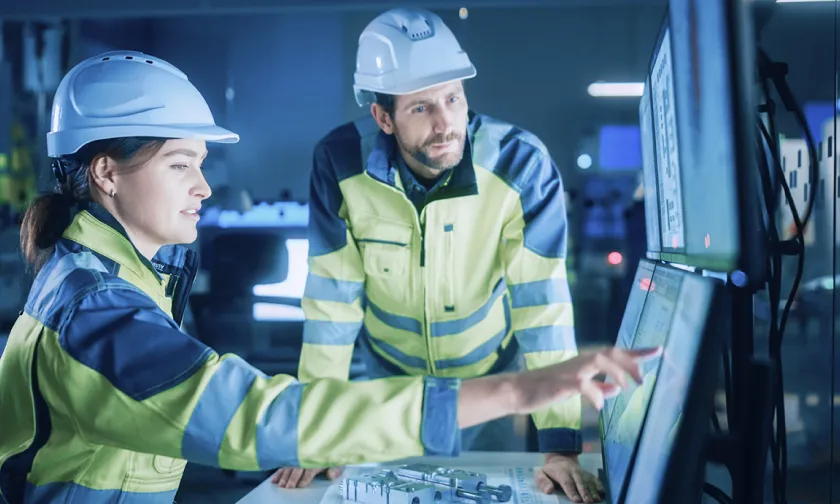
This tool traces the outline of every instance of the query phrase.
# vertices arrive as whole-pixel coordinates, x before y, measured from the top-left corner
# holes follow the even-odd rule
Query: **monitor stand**
[[[755,291],[734,286],[730,283],[727,288],[732,289],[731,338],[731,391],[727,391],[727,415],[729,426],[729,434],[712,433],[708,449],[707,461],[726,465],[732,478],[733,500],[739,504],[764,504],[764,487],[767,457],[773,430],[774,399],[776,366],[769,360],[754,357],[753,298]]]

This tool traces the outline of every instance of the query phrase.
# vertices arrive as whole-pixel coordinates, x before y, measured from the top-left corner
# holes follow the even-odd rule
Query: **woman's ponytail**
[[[52,253],[58,241],[71,222],[74,199],[71,195],[60,193],[39,196],[27,209],[22,222],[21,233],[21,249],[27,264],[36,275]]]

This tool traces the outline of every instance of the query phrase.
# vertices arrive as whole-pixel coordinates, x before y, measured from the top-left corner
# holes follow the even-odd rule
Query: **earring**
[[[114,198],[115,192],[113,188],[112,188],[110,191],[110,197]]]

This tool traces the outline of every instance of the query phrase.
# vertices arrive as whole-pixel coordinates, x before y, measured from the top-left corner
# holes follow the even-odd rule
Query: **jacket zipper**
[[[452,312],[455,310],[454,301],[454,281],[453,240],[454,224],[447,224],[444,228],[447,268],[447,276],[446,280],[447,286],[446,291],[447,297],[444,301],[444,309],[448,312]]]
[[[427,277],[425,265],[425,227],[424,220],[421,214],[425,214],[426,210],[430,204],[428,202],[420,214],[416,208],[403,190],[393,186],[388,186],[392,189],[401,193],[406,203],[410,205],[412,212],[415,217],[415,222],[420,232],[420,240],[421,244],[420,253],[420,265],[421,269],[420,278],[423,284],[423,316],[422,325],[424,334],[420,336],[425,340],[427,355],[427,370],[430,375],[436,375],[435,363],[432,345],[428,309],[429,304],[427,300]]]
[[[420,255],[420,267],[423,268],[425,267],[425,225],[421,224],[420,231],[421,246]]]
[[[436,372],[434,356],[432,345],[430,326],[429,320],[430,318],[428,311],[429,307],[428,296],[428,270],[425,266],[425,233],[426,227],[424,218],[428,205],[422,209],[422,215],[418,216],[420,226],[421,240],[421,259],[420,263],[421,269],[421,276],[423,284],[423,314],[424,318],[423,323],[424,336],[427,352],[427,367],[430,374],[434,376]]]

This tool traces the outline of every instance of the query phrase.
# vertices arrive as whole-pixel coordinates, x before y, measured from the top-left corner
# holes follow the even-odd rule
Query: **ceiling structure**
[[[0,19],[13,20],[60,18],[67,19],[115,18],[122,17],[152,17],[194,15],[218,15],[272,13],[327,10],[331,11],[366,10],[380,10],[399,6],[416,5],[431,9],[485,8],[500,7],[565,7],[569,8],[637,5],[660,6],[665,4],[665,0],[432,0],[420,2],[385,0],[188,0],[146,0],[142,2],[105,0],[77,0],[70,2],[63,0],[33,0],[25,1],[1,0],[0,5]]]

